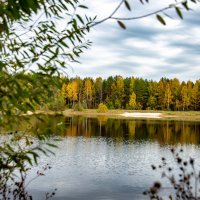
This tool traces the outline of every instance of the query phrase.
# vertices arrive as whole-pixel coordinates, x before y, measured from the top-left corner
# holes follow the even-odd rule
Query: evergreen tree
[[[94,87],[95,93],[94,91],[95,95],[95,107],[101,103],[102,103],[103,93],[103,81],[101,77],[99,77],[95,79],[94,83]]]
[[[197,110],[198,105],[199,101],[198,103],[200,97],[199,92],[198,83],[197,80],[193,87],[191,91],[191,105],[193,109],[193,110]]]

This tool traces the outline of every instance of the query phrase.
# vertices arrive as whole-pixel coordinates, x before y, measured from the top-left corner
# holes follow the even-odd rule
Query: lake
[[[42,121],[34,119],[33,121],[35,129],[47,129],[57,136],[61,137],[63,140],[57,143],[58,147],[55,151],[56,155],[48,157],[42,156],[40,162],[40,167],[48,163],[53,168],[45,172],[46,176],[39,177],[29,185],[29,190],[36,199],[44,199],[45,193],[52,191],[57,187],[56,195],[51,199],[82,200],[120,200],[149,199],[141,193],[147,189],[157,180],[161,180],[164,187],[163,194],[170,190],[170,185],[165,179],[161,179],[161,173],[157,171],[153,171],[151,167],[152,164],[158,165],[161,161],[161,157],[165,157],[173,165],[173,158],[170,150],[172,147],[184,149],[183,156],[190,157],[195,157],[197,164],[200,160],[200,150],[199,146],[200,142],[200,122],[183,121],[139,119],[117,119],[100,116],[96,118],[88,118],[80,116],[72,117],[52,116],[46,117]],[[38,167],[34,167],[29,178],[30,179],[35,176]]]

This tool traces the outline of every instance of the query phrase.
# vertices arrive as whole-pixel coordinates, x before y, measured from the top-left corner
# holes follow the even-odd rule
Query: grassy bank
[[[75,111],[72,109],[67,109],[64,111],[60,111],[56,112],[52,111],[37,111],[36,113],[38,114],[43,113],[41,114],[46,114],[55,115],[55,114],[67,116],[73,116],[78,115],[90,117],[103,116],[105,116],[115,118],[126,118],[122,116],[119,115],[126,112],[135,113],[133,112],[146,113],[161,113],[160,119],[168,119],[181,120],[200,121],[200,111],[164,111],[156,110],[146,111],[140,110],[142,111],[134,110],[109,110],[108,112],[104,113],[98,113],[96,109],[86,109],[83,111]],[[144,118],[145,120],[145,117],[141,117]]]

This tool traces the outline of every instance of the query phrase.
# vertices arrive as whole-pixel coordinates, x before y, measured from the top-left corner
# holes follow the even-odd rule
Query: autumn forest
[[[175,111],[188,110],[200,110],[200,80],[193,82],[192,81],[182,82],[175,78],[174,79],[162,78],[158,82],[156,81],[139,78],[132,77],[124,78],[121,76],[110,77],[106,79],[99,77],[95,79],[91,78],[86,78],[82,79],[78,77],[69,79],[65,78],[65,82],[62,86],[62,89],[58,92],[54,93],[56,98],[61,97],[63,98],[65,103],[68,108],[73,108],[76,104],[81,105],[85,108],[97,108],[100,103],[104,104],[110,109],[123,109],[146,110],[171,110]]]

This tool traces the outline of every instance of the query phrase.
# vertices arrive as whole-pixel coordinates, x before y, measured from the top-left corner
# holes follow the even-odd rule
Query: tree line
[[[124,78],[118,75],[114,77],[111,76],[106,79],[99,77],[95,79],[89,77],[82,79],[80,77],[72,78],[66,78],[59,93],[64,99],[65,104],[70,108],[73,108],[75,105],[80,104],[85,108],[91,108],[89,109],[97,108],[100,103],[104,104],[110,109],[124,109],[147,110],[171,110],[175,111],[188,110],[200,110],[200,79],[194,82],[190,81],[181,81],[176,78],[170,79],[166,78],[162,78],[158,81],[149,80],[141,78],[134,77],[130,77]]]

